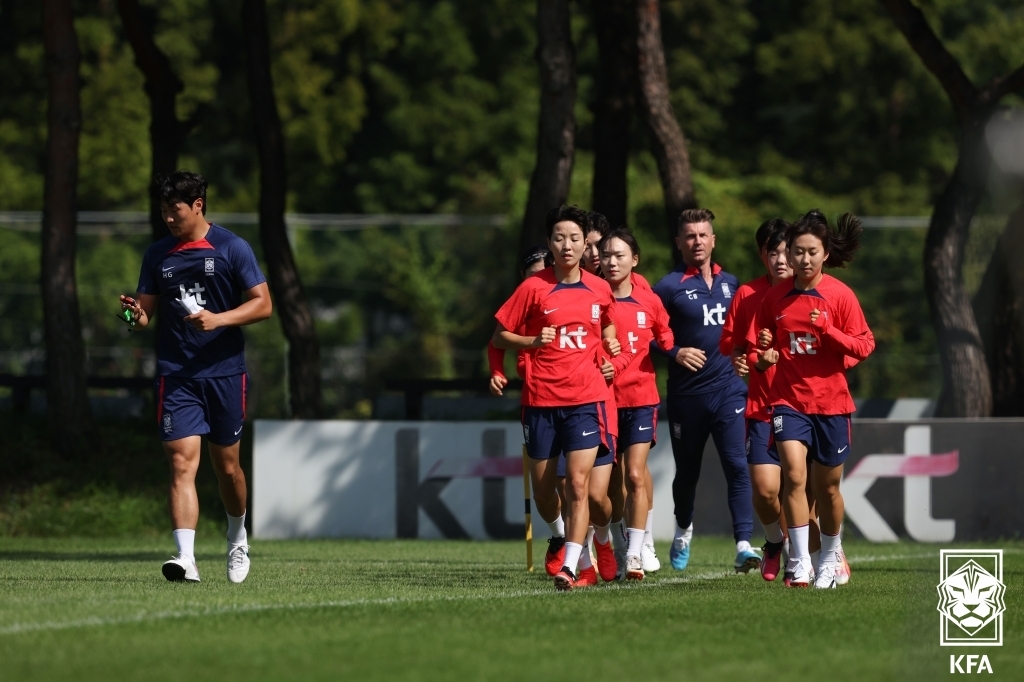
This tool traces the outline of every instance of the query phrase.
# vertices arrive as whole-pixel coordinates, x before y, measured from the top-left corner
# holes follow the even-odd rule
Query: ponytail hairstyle
[[[640,249],[637,241],[631,229],[625,226],[621,226],[605,233],[599,243],[599,252],[603,254],[605,248],[612,239],[617,238],[623,241],[630,249],[633,255],[639,258],[640,254]]]
[[[773,250],[779,245],[778,240],[773,248],[768,246],[769,239],[780,231],[780,225],[782,230],[787,229],[790,225],[780,217],[776,217],[765,221],[759,226],[755,234],[755,238],[759,251],[766,249]]]
[[[799,236],[810,234],[818,238],[829,255],[824,264],[825,267],[843,267],[852,260],[860,245],[859,240],[863,230],[860,220],[851,213],[845,213],[839,216],[836,229],[830,229],[826,217],[816,209],[809,212],[793,223],[786,234],[787,248],[792,248],[793,243]]]

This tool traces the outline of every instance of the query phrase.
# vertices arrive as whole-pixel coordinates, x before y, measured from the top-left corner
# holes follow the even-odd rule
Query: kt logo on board
[[[1005,610],[1005,586],[1003,582],[1003,551],[999,549],[981,549],[961,550],[945,549],[940,551],[940,582],[937,587],[939,599],[938,610],[940,614],[940,646],[1003,646],[1003,614]]]

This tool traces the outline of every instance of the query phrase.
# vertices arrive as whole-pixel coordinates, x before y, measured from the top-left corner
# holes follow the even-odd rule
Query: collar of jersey
[[[791,291],[787,293],[785,297],[790,297],[794,296],[807,295],[824,299],[824,297],[814,288],[807,290],[801,290],[795,287],[795,284]]]
[[[196,249],[204,249],[215,250],[212,244],[205,238],[190,242],[185,242],[179,241],[168,253],[175,253],[180,251]]]
[[[557,283],[552,290],[552,292],[561,290],[562,289],[573,289],[580,288],[589,289],[586,285],[581,278],[580,282],[570,283]]]
[[[684,272],[683,276],[680,281],[681,282],[692,277],[698,277],[700,274],[700,268],[694,267],[688,267]],[[716,276],[722,272],[722,268],[716,263],[712,263],[712,277]]]

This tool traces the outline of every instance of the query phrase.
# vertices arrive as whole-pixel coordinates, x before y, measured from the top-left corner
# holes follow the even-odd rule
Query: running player
[[[769,448],[770,420],[767,411],[767,394],[774,372],[774,365],[749,372],[748,393],[746,412],[746,451],[752,489],[754,510],[765,531],[766,542],[763,548],[761,575],[766,581],[773,581],[779,573],[784,539],[784,526],[779,498],[781,483],[781,471],[777,452]],[[786,283],[793,275],[786,258],[785,232],[790,225],[779,217],[763,222],[755,236],[761,260],[767,271],[767,275],[748,282],[738,289],[724,324],[719,349],[723,355],[732,357],[737,373],[742,376],[748,374],[747,347],[747,334],[766,293],[774,286]],[[754,355],[749,364],[758,360]]]
[[[201,175],[180,170],[158,182],[162,215],[171,235],[149,246],[144,256],[135,301],[121,295],[122,308],[131,310],[137,327],[147,327],[159,309],[157,420],[171,472],[169,507],[178,554],[161,567],[167,580],[197,582],[201,579],[195,562],[194,543],[199,511],[195,482],[201,456],[201,440],[205,434],[228,521],[227,578],[236,584],[245,580],[250,568],[245,522],[247,491],[245,476],[239,464],[239,442],[245,419],[247,379],[241,326],[267,319],[273,310],[268,286],[249,244],[226,229],[205,220],[207,182]]]
[[[559,462],[561,479],[556,487],[556,495],[553,499],[542,494],[539,499],[534,500],[538,513],[548,526],[551,532],[545,556],[545,571],[552,577],[556,575],[563,565],[565,550],[565,531],[564,520],[561,513],[564,503],[564,456],[559,456]],[[488,343],[488,359],[491,376],[489,383],[489,391],[494,395],[500,397],[508,381],[504,373],[504,364],[505,350],[496,348],[493,343]],[[553,265],[553,257],[546,246],[533,246],[525,255],[520,268],[521,279],[525,279]],[[528,351],[520,350],[517,354],[517,375],[523,380],[526,376],[526,366],[529,356]],[[521,327],[518,332],[523,332]]]
[[[744,415],[746,408],[746,386],[733,372],[730,361],[718,352],[722,326],[738,285],[737,279],[712,261],[715,238],[712,223],[714,214],[708,209],[688,209],[681,213],[676,243],[684,261],[654,287],[669,314],[676,345],[669,353],[668,406],[671,439],[676,468],[673,490],[677,528],[670,552],[672,567],[681,571],[688,565],[693,529],[694,502],[704,449],[709,434],[713,437],[725,475],[736,546],[735,571],[746,573],[760,565],[760,556],[751,548],[752,510],[750,482],[745,453]]]
[[[614,441],[607,429],[609,420],[605,403],[608,390],[597,362],[597,350],[602,347],[614,357],[619,349],[609,311],[614,302],[608,283],[580,269],[580,261],[584,250],[586,213],[577,207],[562,206],[550,211],[545,222],[555,266],[526,279],[496,314],[497,325],[492,341],[497,348],[531,350],[522,397],[524,436],[529,456],[534,494],[554,496],[558,453],[566,452],[565,556],[563,565],[554,580],[556,589],[569,590],[577,584],[575,570],[583,550],[589,522],[588,498],[590,474],[594,466],[609,463],[614,455]],[[525,335],[512,332],[522,327]]]
[[[619,469],[625,471],[627,532],[628,544],[625,554],[625,578],[643,580],[645,571],[642,556],[651,495],[647,489],[649,477],[647,457],[656,440],[657,413],[660,403],[653,365],[649,356],[650,343],[655,340],[664,351],[670,350],[674,343],[666,312],[660,300],[649,288],[634,283],[641,277],[632,271],[639,261],[640,249],[632,232],[623,226],[609,232],[600,242],[602,270],[609,282],[616,300],[612,315],[623,352],[611,361],[615,370],[614,386],[619,428],[618,451],[621,457]]]
[[[785,483],[783,504],[789,525],[791,555],[786,568],[793,573],[792,587],[808,587],[812,569],[816,567],[815,588],[834,588],[844,560],[841,554],[840,534],[844,508],[840,485],[844,464],[851,447],[851,415],[855,408],[845,375],[852,362],[864,360],[874,349],[874,339],[855,294],[844,283],[822,272],[823,267],[841,267],[850,262],[859,245],[861,222],[849,213],[840,216],[835,231],[829,228],[826,218],[816,209],[802,217],[787,232],[788,258],[794,271],[793,286],[774,287],[766,296],[747,341],[763,349],[769,334],[775,346],[763,351],[758,363],[777,361],[776,373],[769,391],[774,442],[779,454]],[[808,542],[809,512],[804,488],[811,479],[821,529],[821,551],[818,566],[812,568]]]

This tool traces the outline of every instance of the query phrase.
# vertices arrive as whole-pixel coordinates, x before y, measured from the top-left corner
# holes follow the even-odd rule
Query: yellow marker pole
[[[532,573],[534,569],[533,562],[533,544],[532,529],[531,506],[531,494],[530,471],[529,460],[526,445],[524,445],[522,450],[523,464],[523,478],[525,510],[525,534],[527,565],[527,571]]]

